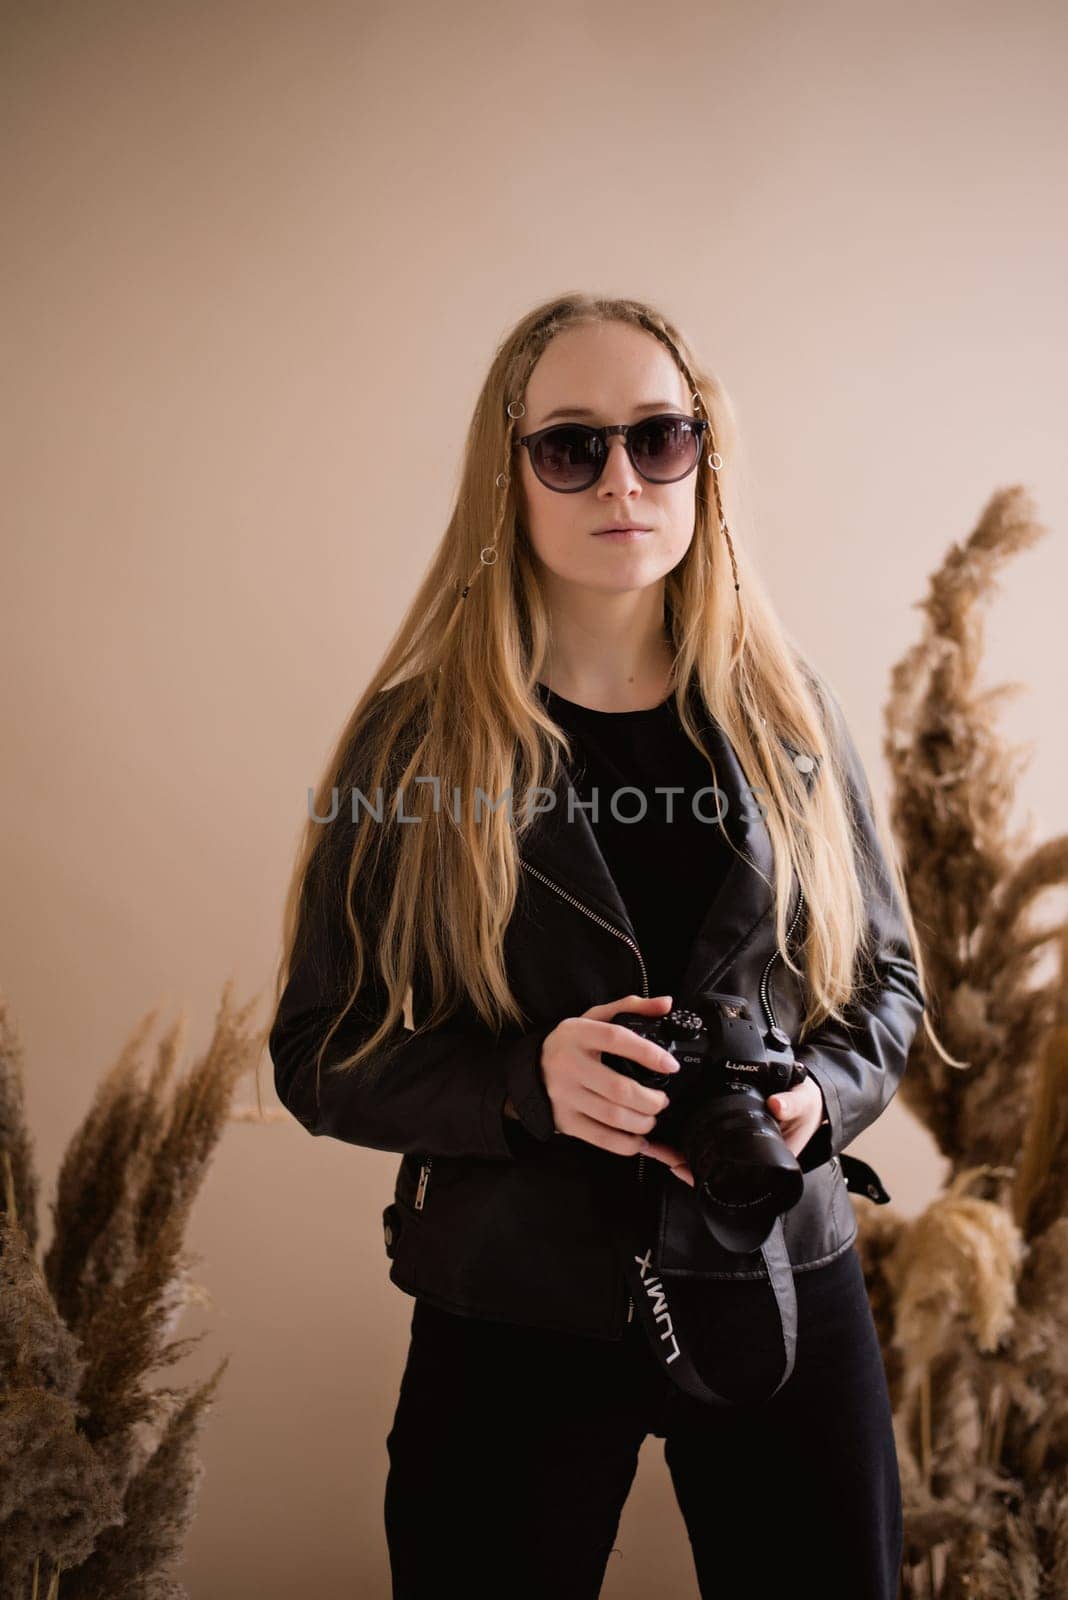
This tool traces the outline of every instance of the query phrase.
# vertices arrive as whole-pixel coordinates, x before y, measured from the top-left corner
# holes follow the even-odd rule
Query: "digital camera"
[[[700,1010],[679,1006],[659,1019],[624,1011],[611,1020],[666,1050],[680,1064],[676,1074],[665,1074],[608,1051],[601,1054],[603,1063],[642,1084],[663,1090],[670,1098],[648,1137],[682,1152],[694,1176],[694,1192],[711,1233],[731,1251],[758,1249],[778,1217],[799,1201],[805,1180],[798,1161],[784,1142],[778,1122],[766,1104],[767,1097],[793,1088],[807,1076],[807,1067],[795,1060],[788,1035],[776,1026],[761,1034],[744,997],[708,990],[694,1003]]]

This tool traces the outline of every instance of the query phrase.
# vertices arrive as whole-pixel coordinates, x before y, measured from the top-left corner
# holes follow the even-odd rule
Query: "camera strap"
[[[697,1365],[700,1355],[679,1316],[672,1313],[669,1277],[666,1283],[653,1266],[653,1233],[626,1216],[623,1206],[613,1212],[613,1238],[637,1312],[663,1369],[677,1386],[697,1400],[713,1405],[732,1406],[739,1404],[713,1391],[701,1375]],[[758,1403],[763,1403],[784,1386],[794,1369],[797,1334],[797,1306],[794,1280],[780,1213],[761,1249],[779,1315],[784,1351],[784,1369],[776,1386]]]

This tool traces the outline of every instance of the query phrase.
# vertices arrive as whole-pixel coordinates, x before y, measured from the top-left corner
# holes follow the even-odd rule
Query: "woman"
[[[847,1600],[894,1600],[902,1551],[900,1490],[885,1375],[858,1257],[847,1180],[886,1200],[875,1173],[840,1153],[896,1093],[925,1004],[921,959],[898,864],[837,702],[780,624],[727,518],[734,450],[728,399],[673,326],[646,303],[566,295],[528,313],[500,345],[474,409],[454,514],[400,631],[349,720],[321,782],[291,886],[270,1047],[279,1097],[308,1130],[403,1156],[383,1228],[392,1281],[414,1297],[410,1345],[388,1449],[385,1518],[395,1597],[429,1595],[450,1578],[477,1595],[597,1596],[645,1435],[661,1436],[703,1594],[771,1595],[809,1579]],[[614,1017],[653,1021],[725,992],[786,1036],[805,1072],[793,1088],[766,1096],[770,1123],[801,1171],[802,1194],[777,1222],[796,1299],[796,1327],[786,1329],[763,1250],[728,1248],[701,1219],[692,1167],[676,1143],[655,1137],[677,1065],[671,1052]],[[624,1215],[647,1227],[657,1296],[669,1295],[720,1405],[684,1392],[652,1336],[654,1319],[613,1234]],[[652,1069],[643,1082],[603,1058]]]

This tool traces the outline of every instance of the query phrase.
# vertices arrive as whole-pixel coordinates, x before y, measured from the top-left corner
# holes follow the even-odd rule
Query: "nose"
[[[596,486],[599,492],[607,498],[615,498],[624,493],[633,494],[635,490],[641,492],[642,480],[630,460],[623,437],[616,435],[609,438],[607,445],[608,452],[604,467]]]

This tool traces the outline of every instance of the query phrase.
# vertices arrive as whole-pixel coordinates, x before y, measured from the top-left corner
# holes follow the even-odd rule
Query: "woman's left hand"
[[[822,1122],[825,1114],[823,1095],[814,1078],[807,1076],[793,1089],[770,1096],[766,1103],[778,1122],[786,1146],[796,1158]],[[667,1165],[674,1175],[692,1187],[695,1181],[691,1168],[677,1149],[665,1144],[647,1140],[642,1147],[642,1153]]]
[[[695,1186],[695,1180],[691,1169],[682,1154],[671,1146],[646,1139],[643,1143],[640,1152],[667,1165],[674,1175],[691,1186]]]
[[[814,1078],[807,1076],[791,1090],[777,1093],[768,1098],[767,1105],[779,1123],[785,1144],[796,1158],[822,1122],[826,1113],[822,1092]]]

